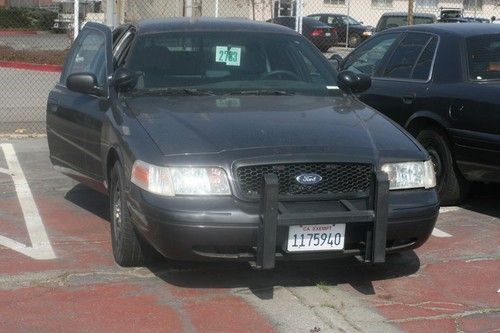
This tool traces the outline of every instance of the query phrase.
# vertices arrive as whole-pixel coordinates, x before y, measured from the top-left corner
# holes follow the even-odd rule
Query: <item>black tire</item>
[[[445,135],[442,131],[436,128],[422,130],[417,134],[417,139],[424,147],[428,152],[435,166],[437,181],[437,188],[441,203],[441,205],[455,205],[461,202],[466,198],[469,188],[469,183],[463,177],[457,169]]]
[[[348,41],[349,45],[348,46],[352,48],[354,48],[358,46],[360,44],[361,40],[360,36],[356,34],[353,34],[349,36],[349,40]]]
[[[150,245],[146,243],[137,233],[132,223],[127,206],[125,197],[122,191],[125,187],[125,179],[122,167],[120,162],[116,162],[111,172],[110,183],[110,193],[109,197],[110,205],[111,234],[113,254],[117,264],[124,267],[128,267],[141,266],[152,261],[154,257],[154,251]]]

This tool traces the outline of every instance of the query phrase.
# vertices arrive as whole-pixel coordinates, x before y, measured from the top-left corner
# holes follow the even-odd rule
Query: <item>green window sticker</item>
[[[239,47],[235,47],[217,46],[216,49],[216,62],[223,63],[224,63],[228,66],[240,66],[241,62],[241,48]]]

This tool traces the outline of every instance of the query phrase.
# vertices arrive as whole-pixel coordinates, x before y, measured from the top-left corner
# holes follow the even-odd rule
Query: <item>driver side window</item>
[[[355,51],[351,56],[347,58],[343,66],[343,70],[348,70],[353,72],[366,74],[370,76],[374,76],[382,61],[396,41],[399,39],[400,34],[391,33],[376,37],[366,43]]]
[[[89,72],[94,74],[97,79],[98,86],[103,87],[106,80],[106,65],[105,36],[100,32],[96,30],[89,30],[84,35],[79,38],[78,43],[68,62],[63,79],[64,83],[67,77],[67,76],[74,73]]]

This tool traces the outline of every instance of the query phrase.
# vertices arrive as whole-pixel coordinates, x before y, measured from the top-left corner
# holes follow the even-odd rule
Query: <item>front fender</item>
[[[412,122],[418,119],[426,119],[431,120],[435,122],[442,127],[446,129],[450,127],[451,127],[451,125],[448,120],[443,117],[440,115],[434,112],[423,110],[424,111],[419,111],[414,113],[406,122],[404,127],[408,130],[409,129]]]

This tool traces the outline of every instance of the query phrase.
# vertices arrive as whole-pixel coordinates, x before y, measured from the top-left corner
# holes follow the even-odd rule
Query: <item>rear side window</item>
[[[437,37],[433,37],[428,44],[421,55],[419,59],[414,67],[411,75],[410,76],[411,79],[420,80],[428,80],[430,77],[435,54],[436,52],[438,39]]]
[[[428,78],[436,45],[437,44],[431,42],[436,38],[428,34],[416,33],[409,33],[401,42],[396,49],[390,59],[383,73],[383,77],[403,79],[418,79],[423,80]]]
[[[487,80],[500,80],[500,34],[495,34],[491,35],[486,35],[468,38],[466,42],[468,61],[470,79],[478,81]]]

